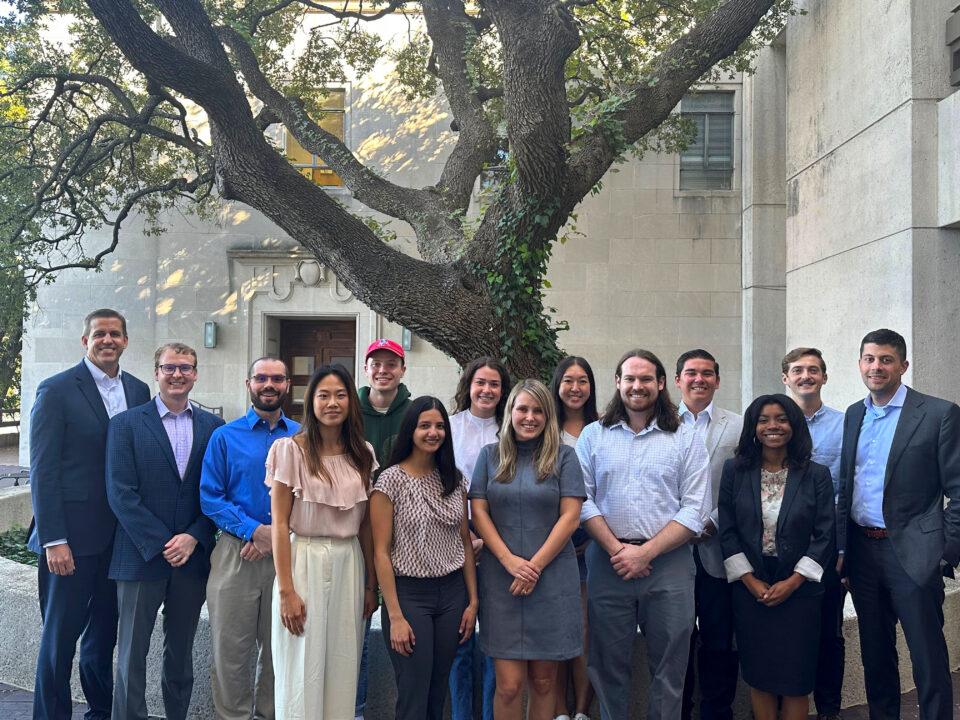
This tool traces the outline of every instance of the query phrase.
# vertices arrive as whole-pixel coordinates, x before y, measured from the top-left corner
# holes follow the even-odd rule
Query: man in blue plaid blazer
[[[192,647],[209,571],[209,556],[215,542],[213,524],[200,510],[199,484],[203,455],[212,431],[224,423],[220,418],[190,405],[188,396],[197,378],[197,353],[186,345],[171,343],[160,347],[155,354],[155,375],[160,393],[151,401],[115,416],[109,424],[107,443],[107,495],[118,522],[109,574],[117,583],[119,621],[117,665],[112,720],[146,720],[145,683],[147,653],[158,610],[163,606],[164,642],[162,688],[166,717],[170,720],[186,719],[193,683]]]

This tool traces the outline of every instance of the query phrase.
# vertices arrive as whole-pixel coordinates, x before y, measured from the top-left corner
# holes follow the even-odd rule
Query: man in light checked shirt
[[[711,510],[709,458],[703,440],[692,428],[683,426],[665,388],[666,372],[660,360],[650,351],[634,349],[622,356],[615,373],[617,391],[600,420],[585,427],[575,447],[583,470],[587,494],[580,520],[595,541],[586,550],[588,623],[591,635],[588,656],[588,672],[597,694],[603,720],[623,720],[630,717],[631,661],[637,625],[645,636],[651,673],[649,720],[679,718],[690,639],[694,623],[694,567],[689,540],[701,532]]]

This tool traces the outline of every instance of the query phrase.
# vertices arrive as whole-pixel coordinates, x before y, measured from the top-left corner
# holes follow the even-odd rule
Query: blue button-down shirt
[[[636,434],[624,421],[607,428],[598,421],[585,426],[578,439],[576,449],[583,471],[587,497],[582,507],[581,522],[602,515],[613,534],[620,539],[651,539],[673,519],[699,535],[711,509],[711,494],[709,460],[704,441],[693,428],[681,424],[676,432],[665,432],[654,423]]]
[[[180,478],[183,478],[191,454],[193,439],[193,429],[192,406],[188,403],[186,408],[181,413],[175,413],[167,408],[159,394],[155,397],[155,403],[173,451]]]
[[[270,525],[270,505],[269,488],[264,484],[266,458],[274,440],[292,435],[300,428],[299,424],[282,415],[274,429],[251,407],[246,415],[218,428],[213,432],[204,456],[200,485],[201,510],[221,529],[244,540],[250,540],[258,525]]]
[[[866,409],[858,441],[851,507],[851,516],[854,522],[865,527],[885,527],[882,511],[883,493],[886,465],[908,387],[901,384],[891,400],[883,407],[874,406],[869,395],[864,400]]]
[[[805,418],[811,436],[813,447],[812,460],[829,468],[833,482],[835,498],[839,490],[840,456],[841,456],[844,412],[822,405],[812,417]]]

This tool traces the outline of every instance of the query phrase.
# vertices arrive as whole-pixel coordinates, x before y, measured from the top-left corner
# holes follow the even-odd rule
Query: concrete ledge
[[[29,486],[25,487],[16,487],[0,488],[0,533],[6,532],[17,526],[27,529],[32,519],[32,508],[30,490]]]

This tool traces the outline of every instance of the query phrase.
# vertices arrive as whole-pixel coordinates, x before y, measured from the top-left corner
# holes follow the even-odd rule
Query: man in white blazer
[[[696,656],[701,695],[700,715],[703,720],[731,720],[738,677],[738,656],[734,646],[730,586],[726,579],[718,533],[719,521],[717,508],[722,468],[725,461],[732,457],[742,432],[742,416],[717,407],[712,402],[719,385],[719,364],[711,353],[700,348],[684,352],[677,360],[675,382],[681,393],[679,411],[681,422],[694,428],[704,441],[710,458],[712,501],[711,515],[701,536],[693,540],[696,569],[695,594],[697,625],[691,639],[691,650],[684,690],[682,720],[689,720],[693,708],[694,660]]]

